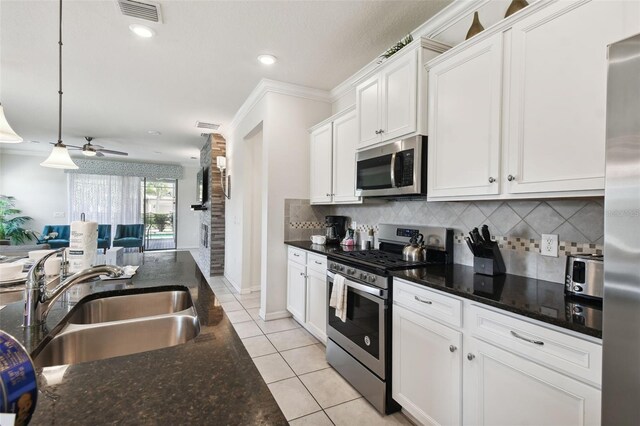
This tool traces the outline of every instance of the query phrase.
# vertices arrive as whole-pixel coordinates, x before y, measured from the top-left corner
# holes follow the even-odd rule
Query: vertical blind
[[[95,221],[101,224],[112,224],[112,237],[115,232],[116,224],[131,224],[142,223],[141,210],[141,178],[132,176],[118,176],[87,174],[67,174],[68,182],[69,222],[79,220],[84,212],[87,221]]]

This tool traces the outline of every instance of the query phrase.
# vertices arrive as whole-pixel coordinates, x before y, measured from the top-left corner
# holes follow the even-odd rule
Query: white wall
[[[45,224],[68,224],[68,211],[67,178],[63,170],[42,167],[38,164],[44,160],[43,156],[9,154],[0,152],[0,194],[16,197],[16,207],[22,210],[22,214],[34,218],[25,227],[41,233]],[[54,212],[61,212],[64,217],[53,217]]]
[[[265,190],[265,176],[263,172],[263,136],[262,125],[260,125],[245,140],[245,147],[250,153],[250,161],[245,161],[245,169],[249,172],[245,174],[250,177],[247,181],[248,190],[247,195],[248,202],[247,209],[250,215],[250,220],[251,226],[248,234],[249,238],[249,256],[248,261],[250,266],[249,287],[252,291],[261,289],[262,283],[262,276],[264,276],[262,257],[263,251],[261,237],[256,238],[255,236],[262,236],[263,216],[263,199],[262,195]]]
[[[331,107],[329,103],[271,92],[263,96],[227,137],[227,156],[229,164],[229,173],[232,177],[232,195],[226,206],[227,220],[225,277],[242,293],[252,291],[251,274],[252,249],[259,243],[261,252],[261,317],[268,319],[289,316],[286,310],[286,248],[283,243],[284,231],[284,198],[307,198],[309,194],[309,128],[331,115]],[[258,134],[260,128],[262,132],[262,178],[260,184],[262,188],[262,218],[261,235],[252,234],[251,195],[250,187],[254,171],[251,167],[251,144],[246,142]]]
[[[197,177],[198,167],[184,167],[184,171],[183,178],[178,180],[178,196],[177,217],[178,223],[177,230],[178,234],[177,239],[177,249],[187,249],[198,248],[200,219],[198,211],[191,211],[190,206],[197,203]]]

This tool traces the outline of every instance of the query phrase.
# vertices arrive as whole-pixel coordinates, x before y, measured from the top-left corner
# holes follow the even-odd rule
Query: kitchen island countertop
[[[286,425],[286,420],[224,312],[219,302],[189,252],[140,253],[140,267],[131,281],[93,282],[76,285],[67,291],[68,296],[56,303],[47,320],[47,328],[52,331],[73,307],[73,300],[96,297],[96,293],[109,291],[116,295],[128,292],[146,292],[177,285],[188,288],[197,311],[201,327],[199,335],[185,344],[167,348],[79,364],[38,369],[39,394],[35,413],[31,421],[31,425],[70,424],[175,424]],[[46,338],[47,332],[32,333],[21,327],[23,302],[8,304],[0,313],[0,328],[16,337],[33,353]]]

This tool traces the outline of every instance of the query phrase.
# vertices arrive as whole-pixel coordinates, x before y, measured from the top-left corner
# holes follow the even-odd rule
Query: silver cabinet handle
[[[382,132],[380,130],[376,130],[375,133],[375,134],[379,134]]]
[[[296,253],[294,253],[295,258],[296,257],[300,257],[300,255]]]
[[[384,131],[385,130],[381,129],[379,131],[380,134],[384,133]]]
[[[453,345],[450,345],[449,348],[450,352],[455,352],[457,349],[457,347]]]
[[[467,355],[467,359],[470,361],[472,361],[475,357],[475,355],[471,353],[468,353]]]
[[[490,176],[488,180],[490,184],[491,183],[494,183],[496,181],[495,178],[491,177]]]
[[[327,198],[328,197],[332,195],[330,193],[326,193]]]
[[[511,335],[517,338],[533,344],[540,345],[540,346],[544,345],[544,342],[542,341],[529,339],[529,338],[524,337],[513,331],[510,331]]]
[[[431,305],[434,302],[427,300],[423,299],[417,296],[414,296],[414,299],[419,302]]]
[[[316,264],[320,265],[323,263],[319,261],[314,261]]]
[[[510,182],[514,181],[516,179],[515,176],[514,176],[510,174],[509,176],[508,174],[507,180]]]
[[[306,276],[304,275],[306,274],[301,272],[300,275],[302,276]]]

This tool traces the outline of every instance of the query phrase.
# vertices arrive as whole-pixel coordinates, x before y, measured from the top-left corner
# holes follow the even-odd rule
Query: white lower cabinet
[[[308,330],[322,341],[326,343],[326,337],[327,315],[328,310],[327,303],[327,294],[326,271],[322,273],[312,269],[308,268],[307,279],[307,316],[305,325]]]
[[[306,278],[306,265],[289,260],[288,263],[287,301],[287,309],[297,321],[304,323],[306,319],[306,289],[307,285]]]
[[[600,425],[601,392],[595,388],[475,338],[469,338],[465,346],[464,371],[464,423],[472,425]]]
[[[287,276],[287,309],[301,325],[322,342],[326,343],[326,332],[328,307],[326,275],[326,257],[289,246],[289,256]]]
[[[461,424],[462,333],[397,305],[393,305],[392,382],[392,397],[419,422],[430,425],[457,425]]]
[[[523,317],[495,309],[489,309],[470,301],[395,278],[393,288],[392,359],[392,396],[408,414],[422,425],[595,425],[600,424],[601,408],[601,345],[594,341],[582,338],[576,333],[559,331]],[[461,322],[453,322],[446,310],[434,308],[435,302],[444,298],[455,300],[462,304]],[[412,298],[401,295],[411,295],[425,304],[409,304]]]

